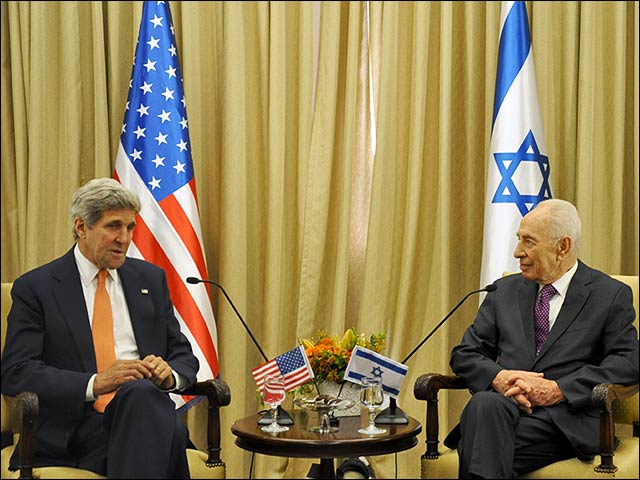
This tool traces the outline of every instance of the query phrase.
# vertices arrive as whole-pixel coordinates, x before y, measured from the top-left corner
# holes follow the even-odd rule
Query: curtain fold
[[[498,48],[500,2],[202,2],[171,2],[182,70],[205,251],[211,278],[222,283],[270,358],[285,352],[320,329],[337,334],[352,326],[367,334],[385,330],[388,336],[385,354],[400,361],[468,291],[480,287],[483,205]],[[112,176],[143,2],[1,2],[1,275],[3,283],[67,251],[72,243],[69,203],[73,190],[94,176]],[[609,273],[638,274],[638,137],[638,2],[545,2],[527,1],[539,98],[550,162],[553,195],[576,203],[583,220],[582,260]],[[250,370],[263,361],[221,293],[211,292],[218,329],[221,373],[232,389],[232,404],[222,410],[222,455],[230,478],[247,477],[250,454],[236,447],[228,425],[260,408]],[[413,381],[422,373],[448,370],[448,353],[472,319],[478,303],[472,297],[411,360],[399,403],[406,413],[424,422],[424,405],[412,398]],[[254,477],[304,478],[313,460],[256,456]],[[398,454],[398,478],[417,478],[422,446]],[[466,392],[450,393],[443,430],[453,426]],[[396,475],[393,455],[370,458],[378,477],[392,478]],[[206,442],[199,429],[192,428],[197,446]]]
[[[328,331],[342,332],[353,321],[347,314],[347,287],[349,283],[351,223],[353,216],[352,188],[357,188],[363,177],[352,177],[357,168],[358,103],[368,105],[357,93],[367,86],[359,75],[363,35],[362,31],[364,14],[363,5],[359,2],[324,2],[320,21],[320,43],[314,114],[309,150],[307,191],[303,223],[303,235],[300,262],[300,291],[298,301],[298,333],[304,334],[321,325]]]

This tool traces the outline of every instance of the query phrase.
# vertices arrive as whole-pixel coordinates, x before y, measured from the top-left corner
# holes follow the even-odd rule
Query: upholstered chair
[[[601,384],[593,388],[592,401],[601,411],[600,437],[602,453],[590,461],[583,461],[575,458],[559,461],[518,478],[551,478],[555,479],[608,478],[639,478],[639,448],[638,429],[639,407],[638,385],[628,386]],[[440,445],[440,441],[448,432],[439,432],[438,405],[438,392],[443,389],[467,389],[461,378],[457,376],[432,373],[419,376],[414,385],[414,394],[417,399],[426,401],[426,451],[421,457],[421,478],[445,479],[458,477],[458,459],[457,452]],[[638,276],[613,275],[613,277],[629,285],[633,292],[636,319],[634,324],[638,329],[638,303],[639,295]],[[613,443],[614,431],[620,442],[619,446],[613,451]]]
[[[45,479],[106,478],[89,471],[67,467],[32,467],[32,424],[38,413],[38,398],[33,392],[24,392],[15,397],[8,397],[2,394],[1,403],[2,448],[1,453],[1,478],[40,478]],[[222,379],[214,379],[196,383],[187,394],[201,395],[207,398],[188,411],[183,417],[193,437],[193,429],[206,427],[206,451],[189,448],[187,452],[191,478],[206,478],[221,479],[226,478],[226,467],[220,456],[220,422],[219,409],[230,404],[230,391],[228,386]],[[7,316],[11,306],[11,283],[1,283],[1,303],[2,349],[4,347],[7,325]],[[20,443],[20,471],[9,471],[9,461],[19,439],[23,439]]]

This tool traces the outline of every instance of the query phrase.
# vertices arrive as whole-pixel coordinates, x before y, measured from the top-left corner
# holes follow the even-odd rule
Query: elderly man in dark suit
[[[450,363],[453,371],[464,379],[473,394],[462,414],[459,425],[444,443],[459,448],[459,478],[511,478],[569,457],[591,457],[599,451],[599,412],[592,407],[590,400],[592,387],[600,383],[634,384],[638,382],[638,335],[633,323],[635,316],[630,288],[578,260],[581,226],[577,211],[570,202],[554,199],[542,202],[522,219],[517,235],[519,240],[513,256],[519,259],[521,274],[509,276],[496,281],[497,290],[485,298],[472,325],[464,333],[461,343],[453,349]]]
[[[29,390],[39,395],[40,413],[34,429],[34,466],[63,465],[86,469],[113,478],[189,478],[186,454],[189,433],[175,413],[175,405],[167,392],[178,391],[195,382],[198,362],[174,315],[164,271],[148,262],[126,257],[140,207],[139,198],[114,179],[94,179],[77,190],[70,206],[76,245],[62,257],[22,275],[14,283],[2,364],[2,393],[12,395]],[[15,454],[10,468],[18,468]]]

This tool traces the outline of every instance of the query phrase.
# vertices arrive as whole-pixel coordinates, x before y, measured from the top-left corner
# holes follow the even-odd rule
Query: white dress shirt
[[[549,330],[551,330],[555,322],[566,297],[570,282],[577,270],[578,262],[576,261],[574,265],[561,277],[559,279],[552,283],[557,292],[550,300],[549,304],[550,308],[549,317]],[[543,285],[539,285],[538,293],[539,292]]]

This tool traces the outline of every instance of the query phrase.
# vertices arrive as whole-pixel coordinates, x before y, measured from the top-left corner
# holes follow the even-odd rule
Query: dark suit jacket
[[[638,334],[633,325],[635,317],[631,289],[626,285],[580,262],[569,286],[565,300],[546,341],[537,357],[535,353],[534,318],[534,304],[538,288],[535,282],[525,280],[520,274],[496,280],[497,290],[487,295],[479,310],[474,323],[465,331],[460,345],[453,349],[450,362],[452,370],[463,378],[472,392],[490,390],[492,381],[501,369],[524,370],[545,373],[545,378],[556,380],[567,400],[547,409],[554,422],[567,437],[580,456],[589,456],[599,452],[599,412],[591,406],[591,390],[598,383],[634,384],[639,382]]]
[[[12,290],[12,307],[9,314],[6,339],[2,361],[2,394],[14,395],[25,390],[34,392],[39,396],[40,414],[34,428],[34,464],[73,465],[73,458],[67,447],[71,435],[87,413],[92,411],[92,402],[85,402],[86,387],[91,375],[96,373],[96,362],[90,325],[79,274],[72,249],[64,256],[24,274],[15,281]],[[164,271],[148,262],[128,257],[119,271],[139,353],[142,359],[149,354],[160,356],[168,362],[173,370],[185,376],[191,383],[195,382],[198,362],[174,315]]]

